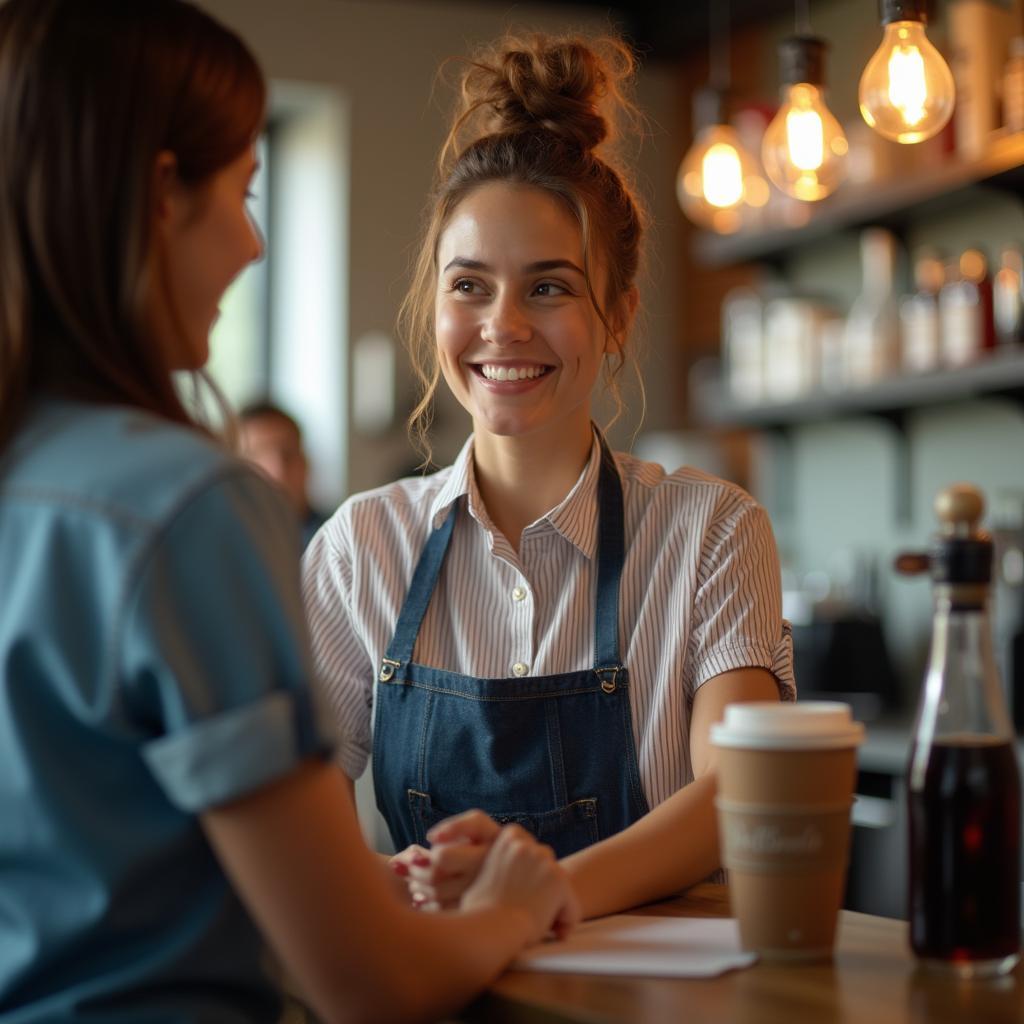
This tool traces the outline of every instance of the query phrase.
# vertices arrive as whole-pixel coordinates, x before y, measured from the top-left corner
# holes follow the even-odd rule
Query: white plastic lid
[[[863,742],[864,726],[853,720],[849,704],[819,700],[799,703],[759,702],[734,703],[726,706],[724,720],[711,727],[711,740],[714,745],[733,748],[811,750],[856,747]]]

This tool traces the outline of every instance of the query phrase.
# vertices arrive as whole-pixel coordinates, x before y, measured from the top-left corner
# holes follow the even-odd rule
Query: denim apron
[[[562,857],[626,828],[649,810],[640,782],[632,729],[628,673],[620,658],[618,635],[619,586],[624,557],[622,481],[603,437],[598,491],[599,515],[594,667],[588,670],[532,677],[476,678],[412,662],[416,639],[448,548],[458,510],[456,501],[444,522],[433,531],[421,556],[378,675],[373,746],[373,769],[377,803],[398,850],[414,843],[425,845],[425,833],[441,819],[471,808],[481,808],[501,823],[517,822]]]

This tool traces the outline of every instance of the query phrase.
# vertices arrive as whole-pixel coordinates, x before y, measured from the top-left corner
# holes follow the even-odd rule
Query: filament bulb
[[[870,59],[861,76],[859,88],[859,107],[866,123],[885,138],[905,144],[917,143],[932,137],[946,125],[952,115],[955,98],[954,78],[944,58],[927,38],[923,20],[896,20],[885,25],[882,43]]]
[[[695,120],[702,125],[681,163],[677,178],[677,196],[684,213],[698,226],[721,233],[733,233],[742,225],[744,214],[751,207],[763,206],[768,197],[768,190],[755,161],[743,146],[736,130],[722,121],[722,96],[711,89],[700,92],[696,98]]]
[[[762,148],[762,158],[765,170],[771,181],[785,193],[803,201],[817,201],[830,194],[845,177],[845,158],[848,147],[842,128],[825,104],[821,90],[816,85],[797,83],[786,88],[782,105],[765,132]]]
[[[841,127],[824,102],[824,42],[816,37],[798,36],[784,40],[780,45],[782,92],[781,105],[765,132],[762,144],[762,162],[769,179],[783,192],[802,201],[818,201],[830,194],[845,177],[845,161],[848,145]]]

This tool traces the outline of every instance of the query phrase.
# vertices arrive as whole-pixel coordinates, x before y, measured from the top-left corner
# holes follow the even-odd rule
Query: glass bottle
[[[947,271],[946,281],[939,294],[940,327],[943,362],[947,365],[957,367],[969,364],[995,345],[995,336],[992,309],[992,290],[985,256],[979,249],[968,249],[963,252],[954,271]]]
[[[938,295],[944,283],[945,271],[941,256],[936,252],[926,250],[919,254],[914,266],[915,292],[903,298],[900,305],[901,339],[901,357],[903,368],[911,372],[921,372],[935,369],[940,363],[940,341]]]
[[[1002,83],[1002,119],[1004,127],[1010,132],[1024,131],[1024,37],[1016,36],[1010,40],[1008,58],[1005,65]]]
[[[1002,247],[1000,267],[993,279],[993,311],[996,341],[1001,346],[1018,345],[1024,338],[1024,256],[1019,245],[1007,244]]]
[[[981,494],[970,485],[957,484],[940,493],[935,504],[942,529],[928,556],[903,555],[896,565],[906,572],[929,570],[934,586],[934,619],[929,661],[916,719],[908,766],[910,939],[913,950],[925,966],[966,979],[1006,973],[1020,960],[1020,919],[1021,786],[1013,732],[994,656],[988,604],[992,572],[992,541],[977,527],[984,507]]]
[[[862,291],[851,307],[847,317],[844,338],[846,378],[853,385],[868,385],[885,378],[899,369],[899,314],[894,292],[894,278],[896,270],[896,238],[886,228],[866,228],[861,234]]]

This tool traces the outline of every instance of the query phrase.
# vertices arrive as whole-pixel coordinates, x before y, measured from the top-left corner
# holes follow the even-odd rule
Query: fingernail
[[[394,861],[390,863],[391,870],[397,875],[403,877],[408,876],[409,870],[406,864],[400,861]]]
[[[412,861],[413,865],[420,867],[425,867],[431,864],[430,858],[423,854],[417,854],[413,856]]]

